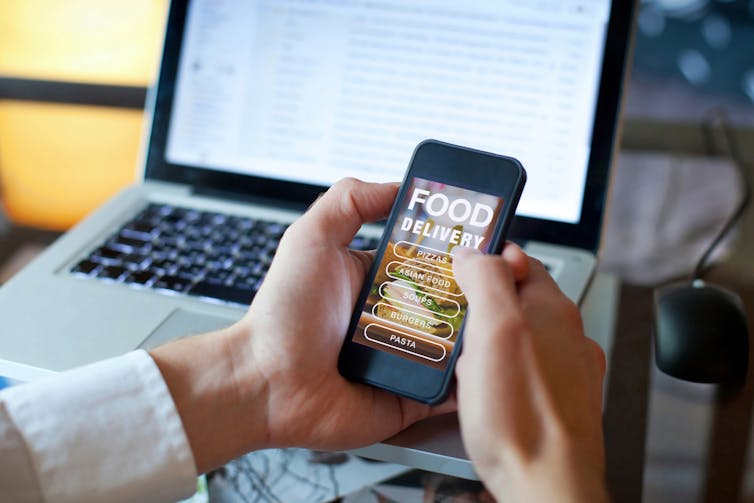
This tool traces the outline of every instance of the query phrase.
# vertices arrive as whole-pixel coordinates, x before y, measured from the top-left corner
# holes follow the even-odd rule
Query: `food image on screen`
[[[452,268],[454,253],[461,247],[475,248],[481,251],[488,251],[494,227],[503,205],[503,198],[414,177],[401,205],[401,211],[395,223],[355,331],[352,341],[377,349],[382,350],[437,369],[445,369],[451,354],[467,309],[467,302],[453,275]]]

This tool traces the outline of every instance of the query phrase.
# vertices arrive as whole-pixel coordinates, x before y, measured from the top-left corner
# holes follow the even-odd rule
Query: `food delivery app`
[[[491,236],[503,206],[503,198],[420,178],[414,178],[401,204],[400,213],[391,232],[389,240],[352,340],[444,371],[450,357],[467,309],[467,300],[453,278],[452,265],[454,253],[463,247],[474,248],[483,252],[489,251]]]

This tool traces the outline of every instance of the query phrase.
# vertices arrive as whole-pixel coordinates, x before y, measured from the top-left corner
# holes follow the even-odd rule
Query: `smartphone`
[[[339,372],[348,379],[369,384],[424,403],[435,404],[445,400],[451,386],[455,363],[460,351],[467,301],[453,277],[453,257],[461,247],[474,248],[485,253],[500,253],[526,180],[525,170],[517,159],[427,139],[417,146],[387,222],[376,257],[359,296],[338,361]]]

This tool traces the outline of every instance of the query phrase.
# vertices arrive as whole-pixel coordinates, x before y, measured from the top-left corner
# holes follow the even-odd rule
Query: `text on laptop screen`
[[[328,186],[346,175],[372,181],[400,181],[415,146],[424,139],[432,138],[518,158],[528,171],[528,183],[518,208],[519,215],[571,223],[579,221],[589,155],[605,33],[610,9],[608,0],[469,1],[407,0],[194,0],[189,7],[168,134],[166,159],[176,164]]]

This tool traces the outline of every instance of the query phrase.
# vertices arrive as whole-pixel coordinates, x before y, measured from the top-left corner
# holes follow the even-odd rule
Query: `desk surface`
[[[605,423],[608,481],[615,502],[641,501],[650,502],[680,501],[729,502],[754,500],[754,456],[750,444],[754,398],[754,381],[751,362],[746,382],[734,388],[690,383],[669,377],[656,369],[652,352],[651,330],[652,288],[623,286],[613,354],[613,379],[608,394]],[[706,279],[736,291],[746,305],[750,330],[754,325],[754,280],[722,269],[711,271]],[[750,344],[748,361],[753,362],[754,346]]]

